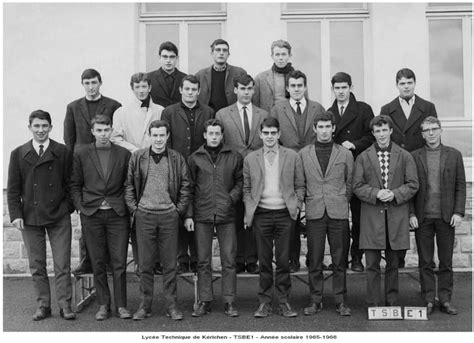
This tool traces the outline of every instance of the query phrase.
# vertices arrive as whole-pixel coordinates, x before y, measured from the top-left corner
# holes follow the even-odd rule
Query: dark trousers
[[[289,259],[290,261],[299,263],[301,247],[301,227],[296,223],[298,222],[294,221],[291,229],[290,238],[290,242],[289,240],[290,246]],[[307,259],[309,259],[309,252],[307,255]]]
[[[352,224],[350,232],[350,238],[348,235],[348,241],[352,238],[352,243],[350,246],[350,252],[352,259],[356,258],[361,259],[363,255],[363,250],[359,250],[360,226],[361,204],[360,199],[355,196],[353,196],[350,201],[351,217]]]
[[[187,232],[181,220],[179,224],[178,245],[178,255],[177,259],[179,264],[185,264],[187,265],[191,263],[196,263],[198,259],[195,241],[195,236],[194,232]]]
[[[71,270],[70,266],[71,250],[71,238],[72,232],[70,215],[66,214],[61,219],[54,223],[44,226],[35,226],[25,225],[24,230],[21,231],[28,256],[29,265],[36,294],[38,306],[51,307],[51,298],[50,285],[47,272],[46,239],[47,232],[52,252],[55,277],[55,284],[57,300],[60,308],[70,306],[72,295]]]
[[[244,222],[245,208],[243,202],[239,201],[236,205],[236,216],[235,223],[237,238],[237,249],[236,264],[244,264],[257,263],[258,258],[257,253],[257,248],[256,239],[253,227],[248,229],[244,229]]]
[[[326,235],[328,239],[333,267],[333,292],[336,303],[345,302],[346,292],[346,260],[348,245],[349,225],[347,220],[331,219],[326,212],[321,219],[307,221],[307,242],[310,259],[308,272],[311,298],[311,302],[321,302],[324,288],[324,278],[322,265],[324,257]]]
[[[138,265],[138,254],[137,237],[135,223],[134,221],[133,225],[130,230],[130,240],[134,262]],[[157,265],[161,264],[159,250],[157,246],[157,251],[155,264]]]
[[[260,303],[271,303],[273,296],[273,270],[272,266],[273,252],[273,246],[275,246],[275,256],[276,264],[275,287],[276,293],[279,303],[287,303],[291,288],[291,283],[289,265],[289,240],[291,229],[293,222],[287,209],[279,210],[269,210],[258,207],[255,213],[253,221],[253,227],[255,232],[260,270],[259,299]]]
[[[89,217],[81,213],[81,220],[84,225],[86,232],[85,236],[91,260],[98,301],[99,305],[111,305],[111,296],[108,284],[106,266],[108,261],[112,271],[113,281],[114,302],[116,307],[127,307],[126,276],[126,265],[129,230],[129,220],[128,216],[120,216],[112,209],[107,210],[99,210]]]
[[[213,301],[212,278],[212,270],[211,266],[212,258],[212,244],[214,233],[214,226],[219,244],[220,252],[220,257],[222,269],[222,294],[224,303],[232,303],[235,301],[236,285],[236,262],[235,262],[237,246],[237,240],[236,236],[235,223],[216,224],[210,223],[201,223],[197,222],[195,225],[195,235],[198,259],[198,279],[199,301]]]
[[[80,263],[81,265],[90,266],[91,262],[89,254],[85,237],[85,229],[82,222],[81,223],[81,235],[79,239],[79,243]]]
[[[434,302],[435,296],[435,277],[433,256],[434,252],[434,241],[436,235],[436,242],[439,262],[438,281],[438,296],[441,303],[450,302],[453,288],[453,275],[452,262],[455,233],[455,229],[441,219],[434,219],[426,218],[415,231],[416,240],[419,260],[419,268],[421,292],[424,302]]]
[[[140,279],[140,296],[141,300],[140,307],[148,311],[151,311],[152,302],[154,290],[154,273],[153,269],[156,261],[157,248],[158,246],[163,268],[163,292],[167,308],[171,308],[176,305],[177,297],[176,263],[177,259],[178,233],[178,226],[179,216],[177,211],[165,214],[152,214],[137,210],[135,215],[137,236],[138,254],[138,261],[141,274]]]

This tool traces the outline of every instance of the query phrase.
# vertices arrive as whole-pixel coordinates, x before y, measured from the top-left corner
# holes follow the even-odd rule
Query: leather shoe
[[[279,314],[287,318],[295,317],[297,316],[297,312],[292,309],[289,303],[282,303],[280,304],[279,305]]]
[[[314,315],[319,312],[322,311],[323,307],[323,306],[322,302],[314,302],[309,305],[309,306],[304,308],[303,313],[308,316]]]
[[[457,309],[452,306],[449,302],[445,302],[445,303],[439,305],[439,307],[440,311],[451,315],[457,315],[458,313]]]
[[[200,317],[211,312],[211,305],[209,301],[202,301],[198,303],[198,308],[193,311],[192,314],[193,317]]]
[[[197,262],[194,262],[190,263],[190,269],[192,273],[197,273]]]
[[[132,319],[135,320],[143,320],[146,318],[151,317],[151,311],[148,311],[143,308],[139,308],[133,315]]]
[[[173,320],[182,320],[183,318],[183,314],[180,310],[175,307],[173,307],[166,310],[166,316],[172,319]]]
[[[246,265],[246,269],[249,274],[258,274],[259,272],[259,268],[258,264],[254,262],[255,263],[250,263]]]
[[[428,302],[426,305],[427,311],[427,315],[431,315],[434,311],[435,307],[434,308],[434,303],[432,302]]]
[[[235,317],[239,316],[239,315],[238,311],[233,303],[225,303],[224,306],[224,314],[228,316],[229,317]]]
[[[153,270],[155,275],[162,275],[163,273],[163,268],[161,264],[159,263],[157,263],[154,268]]]
[[[63,307],[65,308],[60,309],[60,316],[66,320],[74,320],[76,319],[76,315],[72,310],[70,306]]]
[[[111,315],[110,305],[100,305],[99,308],[98,312],[96,313],[95,317],[97,321],[102,321],[108,319]]]
[[[116,310],[116,316],[121,319],[131,319],[132,317],[132,315],[130,311],[124,307],[118,307]]]
[[[332,269],[332,267],[328,267],[325,263],[322,263],[321,266],[322,270],[328,270]]]
[[[365,269],[363,264],[362,263],[360,258],[354,256],[353,258],[352,256],[351,266],[351,270],[357,272],[363,272],[364,270]]]
[[[271,314],[272,310],[270,304],[266,303],[260,303],[259,307],[255,313],[254,312],[254,317],[257,318],[263,318],[267,317]]]
[[[33,321],[37,321],[42,320],[46,318],[51,316],[51,307],[48,307],[40,306],[33,315]]]
[[[299,271],[300,269],[300,265],[299,261],[290,261],[289,265],[290,273],[294,273]]]
[[[75,275],[80,275],[93,273],[91,263],[81,262],[79,266],[75,268],[72,272]]]
[[[186,263],[181,263],[178,265],[177,272],[175,272],[179,275],[186,273],[190,272],[189,271],[189,265]]]
[[[350,316],[351,314],[351,309],[344,303],[340,303],[336,305],[336,312],[340,314],[342,316]]]
[[[236,272],[237,274],[245,272],[245,265],[241,263],[237,263],[236,266]]]

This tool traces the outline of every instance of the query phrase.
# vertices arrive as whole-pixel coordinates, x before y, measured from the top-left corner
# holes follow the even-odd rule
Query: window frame
[[[188,11],[173,11],[151,12],[146,11],[146,3],[139,3],[138,6],[139,22],[149,21],[163,21],[168,22],[171,20],[183,20],[181,21],[192,20],[204,21],[213,20],[225,20],[227,17],[227,4],[221,1],[221,10],[217,11],[198,10]]]

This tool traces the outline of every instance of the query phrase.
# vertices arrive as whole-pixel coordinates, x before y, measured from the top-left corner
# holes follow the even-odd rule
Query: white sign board
[[[403,319],[403,315],[402,308],[399,306],[392,306],[388,307],[369,307],[368,310],[368,319],[371,320],[386,320]]]
[[[404,319],[407,320],[428,320],[427,313],[427,308],[425,307],[404,307]]]

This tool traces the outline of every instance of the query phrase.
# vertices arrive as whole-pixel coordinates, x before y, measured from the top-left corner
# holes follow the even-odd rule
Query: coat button
[[[50,203],[54,202],[52,201],[54,200],[49,200]]]
[[[37,187],[37,184],[36,183],[32,186]]]
[[[52,167],[51,166],[47,169],[52,170]]]
[[[385,211],[381,210],[380,209],[380,213],[383,213]]]
[[[35,201],[34,204],[35,205],[37,205],[39,203]]]
[[[51,187],[54,185],[51,183],[48,185]]]
[[[405,147],[405,143],[404,145],[402,142],[401,147]]]
[[[349,135],[350,131],[350,130],[348,130],[347,132]]]

